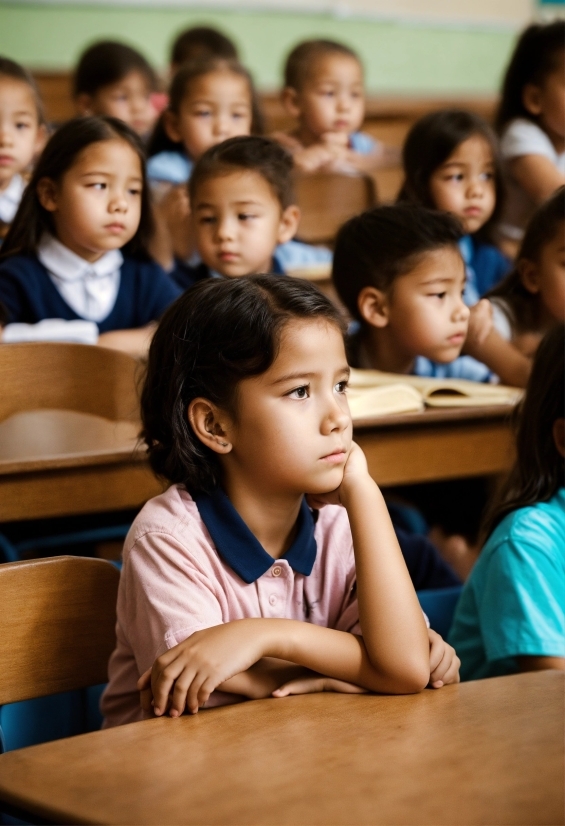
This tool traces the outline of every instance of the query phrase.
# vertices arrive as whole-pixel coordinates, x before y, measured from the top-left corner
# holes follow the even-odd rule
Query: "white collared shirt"
[[[18,174],[14,175],[7,188],[2,192],[0,192],[0,220],[9,225],[14,218],[18,208],[26,185],[22,177]]]
[[[123,256],[119,250],[110,250],[94,263],[90,263],[73,252],[52,236],[45,234],[39,243],[37,253],[39,260],[46,268],[55,286],[68,305],[82,318],[96,322],[102,321],[109,315],[116,301],[120,283],[120,269],[123,262]]]

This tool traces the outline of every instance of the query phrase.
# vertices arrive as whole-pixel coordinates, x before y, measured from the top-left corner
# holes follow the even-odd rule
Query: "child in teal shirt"
[[[565,435],[565,326],[559,323],[543,340],[537,352],[526,394],[520,410],[517,437],[517,461],[497,503],[487,518],[488,540],[465,586],[457,608],[449,640],[461,659],[461,679],[466,680],[495,676],[520,671],[555,668],[565,670],[565,483],[564,479]]]

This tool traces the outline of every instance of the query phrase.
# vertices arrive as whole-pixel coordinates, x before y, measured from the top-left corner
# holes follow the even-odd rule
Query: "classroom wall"
[[[64,3],[2,2],[0,6],[0,52],[33,68],[46,69],[70,69],[84,45],[98,38],[121,38],[142,50],[158,68],[166,67],[169,44],[177,31],[191,24],[209,24],[219,26],[237,42],[244,60],[251,68],[261,89],[277,88],[285,53],[300,39],[319,36],[339,39],[350,44],[359,51],[366,65],[368,91],[395,93],[495,93],[516,36],[516,27],[490,25],[423,22],[349,17],[322,14],[253,10],[241,11],[117,5],[112,6]]]

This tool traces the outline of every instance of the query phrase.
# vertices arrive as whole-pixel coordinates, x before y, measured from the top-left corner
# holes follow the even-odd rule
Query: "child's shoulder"
[[[543,129],[532,121],[520,117],[511,121],[503,132],[500,143],[501,154],[505,158],[511,158],[529,154],[541,154],[553,160],[557,159],[557,153],[549,137]]]
[[[195,502],[188,492],[180,485],[171,485],[165,492],[149,500],[143,507],[136,517],[127,535],[124,547],[124,559],[128,556],[134,547],[140,552],[151,547],[150,537],[157,535],[166,536],[188,548],[196,537],[202,535],[202,522]]]
[[[371,154],[376,151],[380,143],[374,139],[371,135],[363,132],[355,132],[350,135],[350,148],[361,154]]]
[[[34,277],[42,278],[47,276],[47,271],[36,255],[30,255],[17,254],[9,255],[0,261],[0,274],[18,279],[28,279]]]
[[[488,558],[498,553],[513,554],[520,554],[525,546],[529,553],[534,552],[544,557],[553,557],[561,563],[565,571],[565,487],[561,487],[549,501],[537,503],[517,509],[506,515],[497,526],[489,538],[482,553]]]
[[[177,185],[182,184],[187,182],[191,175],[193,167],[193,162],[183,153],[179,151],[163,151],[149,158],[147,165],[147,172],[148,178],[154,181],[161,181]]]

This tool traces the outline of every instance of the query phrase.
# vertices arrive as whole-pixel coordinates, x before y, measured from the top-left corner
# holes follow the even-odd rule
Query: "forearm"
[[[520,352],[512,343],[505,340],[496,330],[492,330],[481,344],[467,350],[470,355],[487,365],[491,371],[497,375],[502,383],[508,385],[516,387],[525,387],[528,381],[531,370],[532,360]]]
[[[100,335],[98,341],[98,345],[112,349],[119,350],[135,357],[146,357],[156,326],[155,322],[144,327],[136,329],[122,330],[111,331]]]
[[[273,691],[288,682],[302,677],[311,676],[312,671],[294,663],[269,657],[264,657],[244,672],[237,674],[218,686],[216,690],[245,696],[250,699],[259,699],[271,696]]]
[[[540,155],[525,155],[511,160],[509,164],[511,175],[530,196],[536,203],[541,204],[555,192],[561,186],[565,184],[565,176],[550,159]]]

